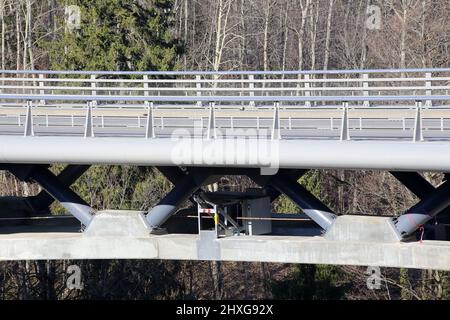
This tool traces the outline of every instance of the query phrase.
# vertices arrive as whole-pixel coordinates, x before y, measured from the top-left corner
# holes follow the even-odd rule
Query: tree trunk
[[[5,15],[5,10],[6,6],[5,4],[5,0],[0,0],[0,10],[1,30],[1,69],[4,70],[6,69],[5,46],[5,29],[6,29],[4,17]]]
[[[406,43],[407,23],[407,9],[405,6],[402,10],[402,25],[401,29],[400,48],[400,68],[402,68],[402,69],[406,67]]]
[[[21,65],[20,64],[20,53],[21,49],[20,38],[20,29],[21,27],[19,11],[20,13],[20,3],[19,1],[14,5],[16,5],[16,9],[15,7],[16,13],[16,69],[19,70],[20,70]]]
[[[314,3],[313,6],[310,18],[310,47],[311,53],[310,51],[311,59],[311,70],[315,70],[316,62],[316,47],[317,29],[319,10],[319,3]]]
[[[302,13],[301,22],[300,28],[298,32],[298,69],[301,70],[303,69],[303,42],[307,14],[308,13],[311,2],[311,0],[306,0],[304,4],[302,0],[299,2],[301,9]]]
[[[289,6],[287,1],[286,3],[284,15],[283,24],[283,29],[284,33],[283,42],[282,62],[282,70],[285,71],[286,69],[286,61],[288,38],[289,34],[288,23],[288,12]],[[282,79],[286,78],[285,77],[285,75],[283,73]]]
[[[325,47],[324,60],[323,69],[326,70],[328,69],[329,59],[330,54],[331,26],[332,16],[333,10],[334,0],[329,0],[328,10],[327,23],[326,32]]]
[[[268,48],[269,26],[269,22],[271,7],[271,0],[266,0],[265,4],[264,13],[264,30],[263,35],[264,33],[263,46],[263,65],[264,71],[268,71]],[[264,75],[264,78],[266,78],[266,75]]]
[[[30,70],[34,70],[34,57],[33,53],[32,36],[32,25],[33,27],[32,20],[32,5],[31,0],[27,0],[26,8],[27,24],[27,33],[28,31],[27,38],[27,46],[29,58],[29,68]]]

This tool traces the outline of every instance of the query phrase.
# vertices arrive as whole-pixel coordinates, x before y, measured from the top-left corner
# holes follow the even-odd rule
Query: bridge
[[[129,258],[256,261],[386,266],[450,270],[450,247],[448,230],[450,217],[450,184],[446,173],[450,171],[450,68],[435,69],[383,69],[377,70],[178,72],[36,71],[2,70],[0,81],[0,169],[9,171],[22,181],[39,183],[43,190],[37,196],[18,198],[2,197],[0,213],[0,260]],[[309,169],[375,169],[388,171],[421,200],[406,212],[390,212],[380,217],[368,212],[357,215],[343,215],[333,211],[297,182]],[[93,164],[154,166],[173,183],[174,187],[159,203],[146,211],[94,210],[69,187]],[[223,175],[246,175],[261,187],[243,192],[209,191],[205,186],[213,184]],[[289,215],[272,213],[269,205],[283,193],[302,209],[302,214]],[[420,171],[445,172],[445,180],[437,189],[420,175]],[[51,215],[47,208],[56,200],[71,214],[62,216]],[[58,176],[47,168],[53,163],[67,164]]]

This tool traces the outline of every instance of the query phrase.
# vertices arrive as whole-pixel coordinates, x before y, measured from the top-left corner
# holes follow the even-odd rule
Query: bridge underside
[[[445,181],[436,189],[416,172],[391,172],[396,178],[421,199],[417,204],[405,212],[389,217],[358,215],[340,215],[334,212],[298,183],[298,179],[308,171],[304,169],[280,169],[275,175],[262,175],[261,170],[252,168],[182,167],[173,166],[157,167],[174,185],[173,189],[157,204],[147,212],[129,211],[95,211],[69,187],[90,167],[85,165],[69,165],[57,176],[48,170],[48,165],[16,164],[3,164],[0,169],[10,171],[20,180],[28,182],[36,181],[44,190],[36,196],[20,198],[1,197],[0,260],[45,259],[170,259],[195,260],[252,261],[299,263],[313,263],[347,265],[365,265],[450,270],[450,241],[446,232],[450,199],[450,184]],[[259,185],[258,195],[273,201],[281,194],[286,195],[302,209],[302,214],[293,215],[271,214],[269,230],[258,234],[228,233],[218,234],[217,229],[221,220],[212,216],[206,217],[207,228],[202,231],[195,207],[179,210],[188,200],[200,208],[210,208],[211,201],[219,203],[229,201],[230,195],[224,195],[219,192],[205,192],[205,186],[215,182],[222,175],[246,175]],[[55,200],[61,203],[72,216],[62,217],[48,215],[49,207]],[[223,220],[241,219],[223,214]],[[232,194],[233,201],[243,195]],[[256,216],[255,221],[266,219]]]

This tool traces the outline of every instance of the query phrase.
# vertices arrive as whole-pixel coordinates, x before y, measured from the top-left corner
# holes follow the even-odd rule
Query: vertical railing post
[[[197,82],[196,83],[196,88],[199,90],[196,93],[197,97],[201,97],[202,95],[202,90],[201,92],[202,85],[200,81],[201,80],[201,76],[200,75],[196,75],[195,77]],[[197,101],[197,106],[200,107],[202,106],[202,101],[198,100],[200,101]]]
[[[416,142],[423,141],[422,120],[421,112],[422,106],[422,101],[416,101],[416,116],[415,121],[414,134],[413,141]]]
[[[343,104],[343,108],[341,120],[341,126],[340,141],[345,141],[350,140],[349,127],[348,108],[349,103],[346,101],[344,101]]]
[[[276,102],[274,106],[274,112],[273,119],[272,130],[271,139],[273,140],[277,140],[281,139],[280,124],[280,118],[279,111],[280,103],[278,102]]]
[[[425,86],[426,90],[425,93],[427,96],[431,96],[432,94],[432,80],[431,82],[432,73],[428,72],[424,74],[427,79],[425,82]],[[425,106],[427,107],[431,107],[432,105],[432,101],[430,100],[426,100],[425,102]]]
[[[32,109],[33,105],[32,106],[32,101],[27,101],[26,104],[27,108],[26,113],[25,123],[24,130],[24,136],[34,136],[34,132],[33,117]]]
[[[311,84],[308,80],[310,80],[310,76],[309,74],[305,74],[304,79],[308,81],[305,82],[304,87],[307,89],[309,89],[311,86]],[[311,91],[308,90],[305,90],[304,95],[306,97],[310,97],[311,95]],[[311,107],[311,102],[307,100],[305,102],[305,106],[307,107]]]
[[[149,96],[148,86],[149,88],[148,81],[148,75],[144,75],[143,78],[143,82],[144,80],[143,86],[145,90],[144,91],[144,96]]]
[[[361,76],[363,80],[362,85],[363,89],[368,89],[369,87],[369,74],[367,73],[363,73]],[[363,106],[366,107],[370,107],[370,103],[368,100],[364,100],[366,101],[363,101]],[[369,95],[369,90],[363,90],[363,95],[364,97],[368,97]]]
[[[93,123],[93,119],[92,110],[93,102],[88,102],[87,105],[85,122],[84,133],[84,138],[87,138],[94,137]]]
[[[255,89],[254,88],[254,76],[255,75],[251,74],[248,76],[249,82],[249,88],[251,91],[250,90],[249,94],[252,98],[253,96],[254,98],[255,92],[251,90]],[[250,106],[253,107],[255,106],[255,101],[250,101]]]
[[[45,90],[42,88],[44,88],[45,84],[43,80],[42,82],[42,79],[44,79],[44,74],[39,74],[39,79],[41,79],[41,82],[40,80],[39,83],[39,87],[43,89],[41,89],[39,90],[39,94],[41,95],[45,95]],[[40,104],[44,105],[47,102],[43,99],[41,99],[40,102]]]
[[[97,86],[95,79],[96,81],[96,75],[92,75],[90,76],[91,84],[91,94],[92,96],[96,96],[97,95],[97,91],[95,89]],[[92,100],[92,106],[96,106],[97,105],[97,101],[96,100]]]
[[[215,113],[215,103],[211,101],[210,103],[209,101],[209,117],[208,122],[207,137],[208,141],[210,139],[215,139],[216,137],[216,132]]]
[[[296,96],[300,96],[301,86],[301,74],[298,74],[297,77],[297,82],[296,89],[298,89],[294,92],[296,92]]]
[[[155,133],[154,114],[154,107],[153,102],[151,102],[145,101],[145,105],[147,109],[146,131],[145,137],[146,139],[151,138],[155,138]]]

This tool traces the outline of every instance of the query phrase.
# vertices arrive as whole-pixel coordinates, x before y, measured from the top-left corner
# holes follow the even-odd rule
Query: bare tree
[[[295,33],[297,37],[298,49],[298,70],[302,70],[303,68],[303,54],[305,26],[306,22],[307,14],[309,10],[311,4],[311,0],[298,0],[297,4],[298,4],[301,10],[300,26],[296,27],[292,27],[291,25],[291,31],[292,29]]]
[[[327,71],[328,67],[330,52],[331,31],[332,23],[333,10],[334,2],[336,0],[329,0],[328,5],[328,10],[327,21],[326,32],[325,47],[324,56],[323,69]]]
[[[4,0],[0,0],[0,10],[1,30],[1,66],[2,70],[5,70],[6,68],[5,46],[6,28],[5,17],[6,1]]]
[[[226,45],[229,40],[229,35],[228,22],[229,20],[232,0],[219,0],[218,3],[216,23],[215,40],[215,45],[213,65],[213,70],[218,71],[221,65],[224,49]]]

